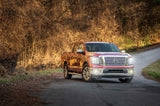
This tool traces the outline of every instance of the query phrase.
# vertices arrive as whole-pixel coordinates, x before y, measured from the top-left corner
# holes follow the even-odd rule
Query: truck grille
[[[104,57],[105,65],[108,66],[125,66],[126,60],[126,58],[124,57]]]

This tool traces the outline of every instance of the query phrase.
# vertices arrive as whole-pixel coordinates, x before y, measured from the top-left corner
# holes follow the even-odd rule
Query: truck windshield
[[[120,51],[117,46],[113,45],[115,44],[103,43],[86,43],[86,48],[88,52],[120,52]]]

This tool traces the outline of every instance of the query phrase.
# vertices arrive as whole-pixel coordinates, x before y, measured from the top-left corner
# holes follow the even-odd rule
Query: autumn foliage
[[[160,1],[158,0],[6,0],[1,0],[0,3],[0,67],[2,67],[3,71],[7,71],[12,73],[15,69],[18,70],[24,69],[25,70],[39,70],[47,68],[55,68],[60,66],[60,57],[63,52],[68,52],[72,49],[72,44],[76,41],[99,41],[110,42],[115,43],[119,48],[129,50],[134,49],[155,43],[160,42]]]

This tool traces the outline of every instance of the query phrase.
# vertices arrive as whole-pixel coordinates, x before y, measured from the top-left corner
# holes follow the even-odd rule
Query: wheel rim
[[[89,80],[90,78],[90,73],[88,69],[88,67],[85,67],[83,71],[83,77],[85,80]]]
[[[68,72],[67,66],[65,66],[64,69],[64,75],[66,79]]]

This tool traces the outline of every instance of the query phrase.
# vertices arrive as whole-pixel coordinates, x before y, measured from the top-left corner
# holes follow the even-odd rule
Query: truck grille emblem
[[[114,58],[113,62],[116,63],[119,61],[115,59]]]

